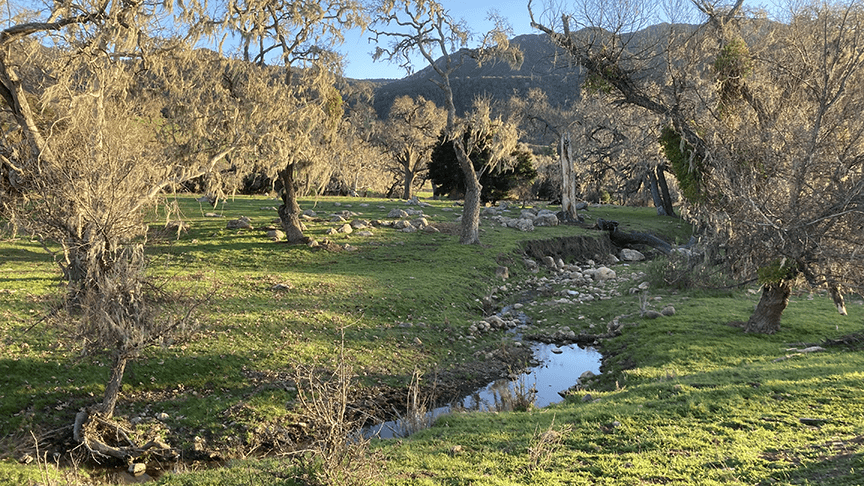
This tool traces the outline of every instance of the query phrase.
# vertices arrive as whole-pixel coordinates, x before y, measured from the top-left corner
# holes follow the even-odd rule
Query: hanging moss
[[[683,143],[680,134],[668,125],[662,130],[659,141],[668,160],[684,197],[689,201],[693,203],[703,202],[705,198],[701,184],[701,165],[697,160],[691,165],[690,160],[692,152],[692,148],[689,144]]]

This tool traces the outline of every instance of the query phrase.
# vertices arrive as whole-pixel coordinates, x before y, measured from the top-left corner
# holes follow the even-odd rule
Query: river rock
[[[553,257],[549,256],[545,256],[543,259],[543,262],[546,267],[551,270],[557,270],[557,266],[555,261]]]

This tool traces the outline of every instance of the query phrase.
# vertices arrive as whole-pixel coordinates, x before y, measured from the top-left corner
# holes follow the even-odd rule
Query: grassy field
[[[201,465],[183,463],[186,473],[162,475],[161,484],[290,484],[307,472],[288,459],[243,459],[287,447],[281,432],[295,430],[304,418],[290,408],[296,398],[292,372],[301,363],[331,369],[337,364],[343,329],[346,357],[357,376],[355,393],[362,398],[404,390],[415,370],[467,383],[484,380],[476,357],[512,346],[513,337],[500,332],[463,340],[471,323],[483,317],[482,299],[495,293],[503,305],[546,273],[530,274],[519,252],[522,241],[597,233],[590,230],[559,226],[525,233],[483,222],[480,246],[461,246],[450,232],[460,209],[443,200],[422,208],[395,201],[336,197],[301,201],[302,207],[316,210],[318,217],[307,222],[309,236],[351,246],[354,251],[326,251],[271,242],[262,229],[273,223],[276,201],[260,197],[238,197],[213,210],[185,196],[175,201],[190,230],[182,235],[159,233],[166,216],[155,212],[149,248],[151,274],[172,291],[211,298],[198,317],[201,326],[186,338],[149,350],[128,369],[117,416],[137,423],[141,433],[162,435],[175,447],[189,450],[197,437],[207,444],[206,452],[226,467],[205,470]],[[552,332],[566,325],[576,333],[602,329],[613,321],[623,324],[621,335],[599,344],[604,355],[603,374],[559,405],[526,412],[451,414],[409,439],[373,442],[369,453],[378,473],[372,482],[397,484],[864,484],[864,393],[860,338],[814,353],[797,354],[788,350],[860,333],[864,316],[860,296],[849,296],[849,316],[840,317],[823,295],[794,294],[780,333],[772,336],[748,335],[728,323],[746,319],[759,296],[746,287],[712,291],[695,288],[666,288],[657,278],[662,261],[616,266],[619,297],[578,304],[560,302],[560,284],[523,307],[537,330]],[[80,356],[81,343],[68,339],[68,329],[52,319],[42,320],[61,291],[60,271],[38,243],[23,238],[0,242],[0,401],[0,484],[76,483],[69,470],[20,465],[17,461],[33,441],[29,431],[43,432],[69,425],[77,410],[98,401],[109,373],[106,358]],[[342,223],[331,222],[331,213],[353,211],[351,219],[383,220],[395,208],[420,209],[442,232],[404,233],[385,227],[371,229],[372,236],[324,234]],[[651,231],[672,241],[688,241],[690,229],[680,221],[656,217],[650,209],[591,207],[588,217],[621,220],[623,229]],[[640,318],[640,296],[628,293],[635,284],[650,280],[649,307],[675,306],[676,315],[653,320]],[[255,230],[225,230],[226,220],[244,215],[251,219]],[[494,273],[499,264],[509,267],[508,291]],[[225,218],[204,217],[206,212],[221,213]]]

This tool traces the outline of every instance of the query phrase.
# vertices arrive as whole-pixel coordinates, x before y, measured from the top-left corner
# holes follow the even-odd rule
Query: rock
[[[146,471],[146,464],[140,463],[133,463],[129,465],[128,470],[129,473],[134,476],[138,476],[144,474]]]
[[[401,229],[400,231],[407,233],[413,233],[418,231],[417,228],[409,224],[407,227]]]
[[[228,221],[226,225],[226,229],[254,229],[249,218],[244,216],[243,216],[235,220]]]
[[[293,287],[291,284],[281,283],[277,284],[270,288],[272,289],[270,290],[277,291],[284,291],[292,289]]]
[[[660,311],[662,315],[667,316],[673,316],[677,313],[675,309],[672,305],[668,305],[665,307]]]
[[[169,415],[167,413],[161,412],[157,414],[156,414],[155,418],[160,421],[164,421],[168,419],[169,417]]]
[[[645,255],[636,250],[626,248],[621,250],[620,255],[621,260],[628,261],[641,261],[645,259]]]
[[[556,268],[559,270],[563,270],[565,267],[565,265],[562,258],[557,258],[555,262]]]
[[[430,233],[440,233],[440,229],[439,231],[436,227],[429,225],[423,228],[424,233],[425,232]]]
[[[496,276],[505,280],[509,278],[509,271],[508,267],[504,266],[498,266],[495,272]]]
[[[271,230],[267,231],[266,235],[273,240],[276,241],[284,240],[286,237],[285,233],[283,231],[276,229],[278,230]]]
[[[418,337],[414,337],[413,342],[415,345],[422,346],[423,343],[422,342]]]
[[[591,380],[592,379],[596,376],[592,371],[588,370],[587,370],[581,374],[578,379],[578,383],[583,384],[587,381]]]
[[[616,278],[616,272],[604,266],[601,266],[594,271],[593,276],[595,280],[601,282]]]
[[[369,228],[370,222],[368,221],[355,219],[350,223],[352,228],[357,230]]]
[[[535,230],[534,229],[533,219],[518,219],[515,224],[515,228],[526,232]]]
[[[522,209],[520,213],[520,220],[521,218],[528,219],[532,219],[532,220],[537,216],[537,212],[532,209]]]
[[[588,208],[588,203],[583,201],[582,202],[578,202],[574,204],[575,211],[576,210],[584,210]]]
[[[421,230],[425,228],[425,227],[429,225],[428,221],[425,217],[421,217],[411,221],[411,224],[416,227],[416,228]]]
[[[413,228],[413,225],[408,221],[404,220],[394,221],[393,226],[394,228],[399,230],[403,230],[407,228]]]
[[[340,215],[333,215],[329,221],[332,222],[344,222],[345,220],[345,218]]]
[[[346,234],[350,234],[354,231],[351,225],[346,223],[341,226],[341,227],[337,228],[337,232],[339,233]]]
[[[556,226],[559,224],[559,220],[555,214],[543,214],[539,215],[532,220],[533,226]]]
[[[532,259],[524,259],[523,262],[525,265],[528,271],[532,273],[537,273],[539,270],[539,266],[537,262]]]
[[[208,213],[205,213],[204,217],[211,218],[221,218],[225,216],[216,213],[210,212],[206,212]]]
[[[593,398],[591,394],[587,394],[582,397],[582,402],[587,403],[593,401]]]
[[[546,267],[551,270],[557,270],[557,266],[555,260],[550,256],[546,256],[543,258],[543,262]]]
[[[317,217],[317,213],[313,210],[309,209],[302,211],[302,215],[307,216],[313,218]]]
[[[398,208],[394,208],[388,213],[387,217],[390,218],[406,218],[410,215],[405,211],[403,210]]]
[[[649,282],[646,281],[639,284],[638,287],[639,290],[647,290],[650,286]]]
[[[499,214],[498,210],[497,209],[492,207],[487,207],[489,208],[484,208],[481,212],[482,217],[483,216],[495,216]]]
[[[663,314],[653,310],[648,310],[644,312],[643,317],[647,319],[655,319],[663,316]]]
[[[550,351],[554,354],[562,354],[563,352],[563,350],[561,348],[557,347],[553,347]]]
[[[365,231],[360,231],[356,233],[356,236],[365,237],[369,237],[373,236],[373,233],[369,231],[363,230]]]
[[[358,248],[353,246],[349,244],[345,244],[342,246],[343,250],[350,252],[353,252],[358,250]]]

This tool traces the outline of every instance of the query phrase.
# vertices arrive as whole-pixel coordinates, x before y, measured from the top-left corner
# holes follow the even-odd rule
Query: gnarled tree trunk
[[[106,386],[103,402],[99,408],[104,418],[111,418],[115,409],[121,388],[123,378],[128,360],[126,356],[121,352],[115,358],[111,371],[111,376],[109,381]]]
[[[760,300],[745,327],[745,332],[751,333],[772,334],[779,331],[781,318],[783,312],[788,305],[791,288],[787,282],[782,281],[778,283],[770,283],[763,286],[762,294]]]
[[[460,244],[479,244],[479,232],[480,198],[482,187],[472,162],[458,137],[453,143],[456,156],[465,177],[465,183],[466,189],[463,210],[461,225],[460,240]]]
[[[295,166],[294,163],[290,163],[279,173],[280,179],[283,185],[282,198],[283,203],[279,208],[279,214],[283,230],[289,243],[305,243],[308,239],[303,235],[302,224],[300,221],[300,209],[297,199],[294,177]]]

